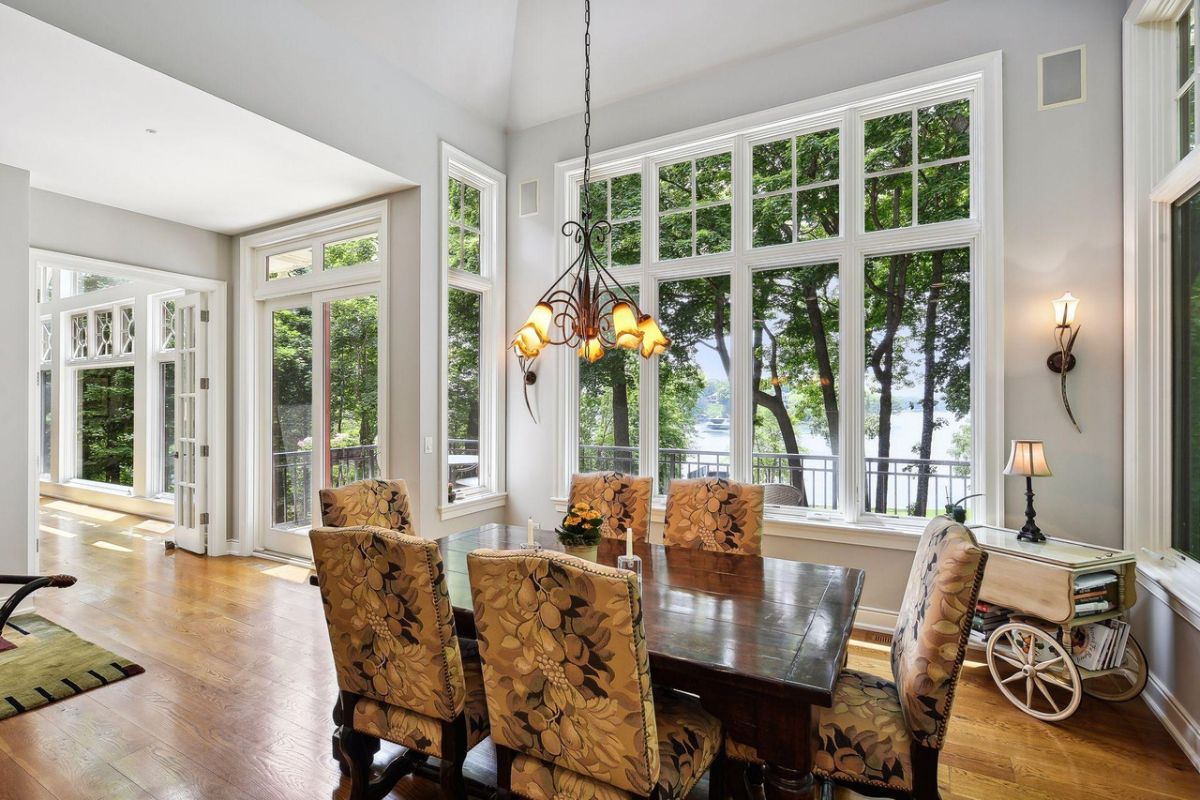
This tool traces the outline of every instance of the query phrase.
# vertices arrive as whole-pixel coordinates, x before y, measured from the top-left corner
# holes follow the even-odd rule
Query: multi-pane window
[[[379,254],[379,237],[378,232],[368,234],[326,243],[323,246],[323,263],[326,270],[360,265],[377,261]]]
[[[636,474],[639,468],[640,414],[639,410],[640,358],[635,350],[617,349],[610,352],[593,364],[582,359],[579,364],[578,459],[579,471],[585,472],[614,470],[628,474]],[[626,285],[634,299],[638,299],[637,286]]]
[[[840,131],[832,128],[754,145],[752,149],[752,247],[760,247],[839,235],[839,183]]]
[[[63,296],[68,297],[90,293],[130,283],[130,279],[122,277],[82,271],[60,270],[60,278],[63,288]],[[47,291],[50,296],[46,299],[51,299],[53,292]]]
[[[452,177],[448,181],[449,196],[447,233],[448,239],[448,268],[454,269],[477,275],[481,274],[481,192],[479,188],[462,180]]]
[[[176,301],[172,299],[163,299],[159,305],[159,333],[160,349],[164,351],[175,349],[175,331]]]
[[[313,259],[312,247],[308,246],[270,255],[266,257],[267,280],[270,281],[304,276],[312,273]]]
[[[607,266],[622,266],[635,265],[640,262],[642,233],[641,222],[642,200],[641,176],[635,173],[611,178],[593,179],[589,185],[592,219],[606,219],[611,225],[610,235],[602,242],[594,240],[593,245],[597,257]],[[581,186],[580,191],[580,209],[584,209],[584,200]]]
[[[134,351],[135,337],[135,331],[134,310],[132,304],[119,307],[120,321],[119,339],[120,343],[119,351],[121,355],[132,355]]]
[[[134,366],[82,369],[77,371],[76,399],[77,405],[76,428],[78,443],[78,477],[87,480],[127,487],[133,486],[134,454]]]
[[[999,425],[979,400],[997,396],[994,375],[970,367],[997,347],[995,332],[976,323],[998,313],[992,273],[997,228],[975,197],[995,197],[994,132],[977,122],[998,109],[981,75],[998,67],[990,61],[981,70],[887,96],[862,95],[821,112],[808,103],[797,116],[708,128],[693,141],[682,135],[639,155],[624,147],[614,163],[593,166],[603,176],[591,189],[592,216],[605,216],[625,226],[640,222],[653,241],[646,261],[618,261],[614,250],[599,252],[603,264],[629,265],[619,274],[624,285],[640,287],[639,303],[657,318],[672,346],[643,366],[617,349],[592,364],[570,361],[564,439],[572,445],[563,456],[560,490],[573,471],[616,469],[654,476],[659,496],[673,479],[712,476],[762,484],[770,513],[788,516],[924,518],[972,492],[986,492],[989,499],[967,502],[969,513],[999,524]],[[637,182],[650,207],[618,212],[618,197],[636,197]],[[579,170],[564,176],[576,214]]]
[[[98,357],[112,356],[114,352],[114,343],[115,333],[113,325],[113,315],[111,310],[99,310],[94,313],[95,335],[95,345],[94,354]]]
[[[161,437],[158,443],[161,469],[160,480],[162,493],[173,493],[175,488],[176,445],[175,428],[175,365],[174,360],[159,362],[159,409]]]
[[[443,193],[442,225],[446,233],[446,248],[442,255],[442,320],[444,335],[441,356],[442,383],[440,452],[442,477],[439,505],[441,515],[458,514],[450,506],[473,503],[501,504],[504,488],[503,465],[503,377],[504,259],[503,248],[504,176],[482,163],[447,145],[442,146]],[[625,203],[620,187],[613,187],[614,204]],[[606,187],[602,201],[607,210],[611,191]]]
[[[1194,193],[1175,205],[1172,229],[1173,249],[1171,284],[1172,424],[1172,492],[1173,518],[1171,544],[1177,550],[1200,561],[1200,444],[1195,436],[1200,427],[1200,194]]]
[[[50,362],[53,356],[53,323],[51,319],[44,319],[40,321],[40,361],[44,363]]]
[[[752,480],[772,487],[767,504],[832,509],[838,504],[840,413],[838,387],[839,361],[839,267],[836,263],[758,270],[753,275],[753,315],[751,385],[754,410]]]
[[[1179,158],[1185,156],[1194,149],[1196,142],[1196,117],[1197,113],[1196,96],[1196,7],[1194,2],[1189,2],[1186,9],[1176,22],[1177,38],[1177,58],[1175,103],[1178,122],[1178,138]]]
[[[659,260],[679,259],[699,255],[728,252],[732,245],[732,153],[726,152],[658,167],[658,212]]]
[[[863,127],[865,187],[863,201],[865,231],[875,231],[970,217],[970,104],[966,98],[867,119]]]
[[[867,259],[864,268],[864,298],[866,365],[864,402],[866,459],[864,510],[885,515],[925,517],[971,493],[971,310],[970,291],[971,251],[966,248],[901,253]]]
[[[70,317],[71,351],[71,358],[75,360],[87,358],[89,353],[89,317],[86,312],[74,314]]]

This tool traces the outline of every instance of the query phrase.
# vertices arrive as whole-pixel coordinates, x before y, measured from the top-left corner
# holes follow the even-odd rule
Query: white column
[[[0,573],[29,574],[36,572],[36,507],[33,481],[35,472],[34,417],[33,288],[28,248],[29,222],[29,173],[0,163],[0,280],[7,289],[0,293],[0,341],[5,342],[0,352],[0,367],[10,382],[11,391],[0,392],[0,442],[5,442],[5,456],[0,461],[0,508],[4,508],[7,524],[0,525]],[[0,596],[7,594],[12,587],[0,587]]]

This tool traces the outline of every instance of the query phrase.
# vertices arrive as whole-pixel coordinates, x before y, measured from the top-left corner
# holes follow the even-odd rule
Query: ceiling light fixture
[[[611,225],[602,215],[594,221],[590,190],[591,99],[590,82],[590,0],[585,0],[585,59],[584,166],[582,184],[582,205],[580,218],[563,224],[562,234],[573,239],[580,253],[541,297],[526,322],[516,333],[510,346],[515,350],[528,384],[532,383],[529,366],[546,345],[566,345],[577,349],[577,355],[594,363],[608,350],[620,347],[639,351],[645,359],[664,351],[671,344],[651,315],[643,313],[633,295],[615,279],[596,255],[595,248],[604,246],[611,232]]]

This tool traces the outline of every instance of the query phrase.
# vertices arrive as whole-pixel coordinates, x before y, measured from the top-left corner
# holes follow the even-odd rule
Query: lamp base
[[[1036,525],[1031,528],[1027,525],[1021,529],[1017,536],[1017,540],[1039,543],[1046,541],[1046,537]]]
[[[1047,540],[1035,521],[1036,514],[1033,501],[1034,495],[1031,476],[1026,476],[1026,498],[1027,504],[1025,513],[1026,522],[1018,534],[1018,540],[1040,543]]]

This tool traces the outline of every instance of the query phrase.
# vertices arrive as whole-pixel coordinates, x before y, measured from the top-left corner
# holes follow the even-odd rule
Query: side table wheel
[[[1071,716],[1079,706],[1083,693],[1081,676],[1069,653],[1055,637],[1040,628],[1021,622],[1005,624],[996,629],[988,640],[986,652],[988,666],[994,681],[1004,696],[1016,706],[1029,715],[1045,721],[1058,721]]]
[[[1112,702],[1124,702],[1137,697],[1145,687],[1148,677],[1148,665],[1143,650],[1131,634],[1127,641],[1121,661],[1116,668],[1083,680],[1083,691],[1090,696]]]

